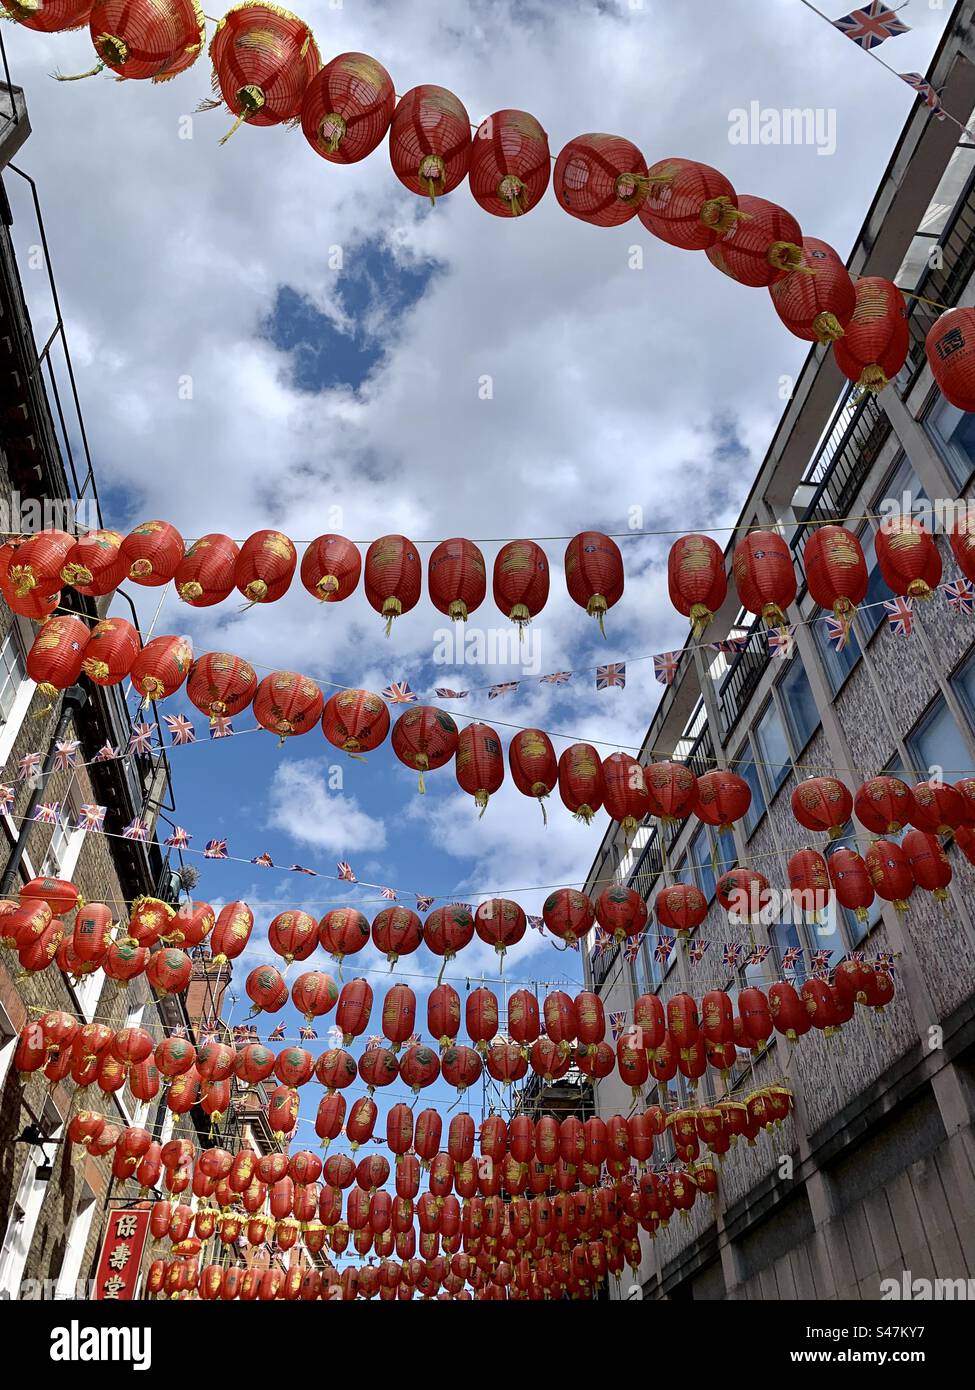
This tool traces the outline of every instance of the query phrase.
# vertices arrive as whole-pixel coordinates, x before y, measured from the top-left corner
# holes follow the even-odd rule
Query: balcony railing
[[[751,636],[762,628],[762,619],[758,616],[747,630],[750,640],[748,644],[734,659],[720,684],[718,694],[725,735],[730,734],[746,708],[768,665],[770,658],[767,643],[756,640]],[[694,767],[695,774],[700,775],[698,768]],[[713,746],[710,751],[713,757]]]
[[[948,306],[956,304],[966,284],[975,270],[975,168],[967,180],[965,189],[938,240],[941,251],[939,266],[929,265],[915,287],[915,295]],[[898,382],[901,394],[906,395],[914,385],[925,363],[924,340],[940,310],[916,297],[909,301],[910,309],[908,321],[911,337],[911,348],[906,366]]]

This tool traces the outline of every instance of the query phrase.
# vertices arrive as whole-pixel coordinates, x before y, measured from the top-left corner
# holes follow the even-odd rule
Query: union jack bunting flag
[[[910,32],[910,28],[897,18],[896,12],[883,4],[881,0],[870,0],[867,4],[833,21],[833,25],[864,50],[872,50],[889,38]]]
[[[124,838],[135,841],[144,843],[148,841],[149,831],[149,825],[137,817],[132,820],[123,830],[122,834]]]
[[[895,970],[894,962],[895,958],[893,954],[888,952],[882,952],[877,955],[874,962],[874,968],[876,972],[886,971],[893,974]]]
[[[673,683],[677,672],[679,652],[670,651],[653,656],[653,668],[656,681],[661,684],[667,686]]]
[[[898,73],[902,80],[913,88],[941,122],[946,118],[943,110],[940,95],[921,73]]]
[[[341,1045],[343,1037],[343,1032],[341,1028],[334,1024],[329,1026],[326,1035],[327,1040],[332,1047],[337,1047]]]
[[[18,763],[18,781],[25,781],[31,779],[40,771],[41,757],[39,753],[32,752],[23,756]]]
[[[165,838],[163,842],[164,846],[179,849],[186,848],[193,836],[180,826],[176,826],[168,837]]]
[[[257,866],[271,868],[275,866],[271,857],[266,851],[259,855],[251,859],[252,864]]]
[[[300,873],[309,876],[318,876],[318,872],[314,870],[298,864],[293,864],[288,867],[290,872]]]
[[[153,736],[156,731],[156,726],[147,722],[140,722],[133,725],[128,742],[128,753],[150,753],[153,749]]]
[[[642,942],[646,932],[641,932],[636,935],[628,939],[624,951],[624,958],[628,963],[633,963],[637,960]]]
[[[658,962],[662,965],[666,964],[669,958],[674,946],[676,938],[672,936],[662,936],[658,936],[654,954]]]
[[[280,1041],[285,1038],[285,1027],[284,1023],[279,1023],[268,1036],[267,1042]]]
[[[618,1011],[609,1013],[609,1019],[614,1043],[617,1042],[625,1030],[627,1025],[627,1015],[626,1011]]]
[[[801,961],[802,951],[800,947],[790,947],[784,952],[782,960],[782,969],[784,970],[792,968]]]
[[[383,1046],[383,1036],[376,1034],[368,1036],[366,1043],[366,1051],[381,1047]]]
[[[570,671],[560,671],[545,675],[540,678],[540,683],[545,683],[555,685],[561,685],[567,683],[570,679],[573,673]]]
[[[848,958],[852,961],[862,963],[865,961],[865,951],[861,950],[850,952]]]
[[[959,580],[946,584],[944,590],[946,600],[951,607],[956,609],[959,613],[970,616],[975,614],[975,585],[966,579]]]
[[[827,948],[817,950],[811,953],[810,958],[811,968],[815,971],[819,971],[828,967],[830,958],[832,951]]]
[[[196,741],[196,734],[192,723],[186,716],[169,714],[162,716],[172,738],[172,742],[176,745],[183,745]]]
[[[891,630],[895,635],[906,638],[912,634],[913,628],[913,602],[910,598],[899,595],[892,600],[882,602],[887,617],[887,621]]]
[[[461,909],[471,913],[473,909],[471,903],[452,902],[449,906]]]
[[[232,1030],[232,1037],[234,1041],[255,1040],[258,1038],[257,1029],[253,1024],[242,1023],[234,1026]]]
[[[102,762],[117,759],[120,755],[119,750],[107,741],[99,750],[92,760],[94,762]]]
[[[395,901],[397,900],[397,895],[396,891],[388,887],[384,887],[380,889],[380,896],[386,900]]]
[[[421,1040],[419,1033],[413,1032],[407,1040],[407,1047],[418,1046]]]
[[[202,1022],[200,1028],[200,1038],[201,1044],[208,1044],[218,1041],[220,1029],[220,1021],[211,1017]]]
[[[435,900],[433,896],[419,895],[415,895],[416,908],[418,912],[426,912],[431,908]]]
[[[48,802],[37,805],[32,819],[42,824],[54,826],[59,823],[60,809],[61,802]]]
[[[345,861],[339,861],[337,867],[338,877],[339,881],[357,882],[356,876],[350,864]]]
[[[595,687],[597,691],[613,687],[624,688],[626,684],[626,663],[610,663],[597,666],[595,676]]]
[[[0,785],[0,814],[5,814],[9,812],[15,800],[15,788],[5,785]]]
[[[311,1025],[306,1024],[299,1028],[299,1039],[303,1041],[308,1040],[315,1040],[319,1037],[316,1031]]]
[[[96,804],[82,804],[79,809],[77,828],[86,832],[98,832],[103,829],[107,808]]]
[[[470,691],[458,691],[445,687],[436,687],[435,692],[440,698],[457,700],[467,698]]]
[[[749,635],[734,636],[709,644],[711,649],[723,654],[735,654],[745,649],[749,641]]]
[[[227,844],[227,839],[215,839],[207,842],[204,851],[204,857],[211,859],[228,859]]]
[[[795,629],[791,625],[783,629],[769,630],[766,635],[769,653],[772,658],[785,659],[791,658],[795,649]]]
[[[711,944],[709,940],[703,939],[697,939],[691,946],[688,952],[689,961],[693,964],[697,964],[702,960],[706,951]]]
[[[389,702],[396,704],[402,704],[416,702],[418,698],[417,694],[413,692],[408,681],[392,683],[382,691],[383,695]]]
[[[519,688],[520,682],[515,681],[511,682],[499,683],[488,688],[488,699],[495,699]]]
[[[607,932],[601,927],[597,926],[595,936],[595,949],[600,956],[606,953],[613,945],[613,938],[611,933]]]
[[[541,916],[528,915],[527,920],[529,927],[541,933],[545,928],[544,920]]]
[[[230,717],[215,715],[210,718],[209,736],[211,740],[234,736],[235,732]]]
[[[722,963],[731,968],[735,968],[739,964],[743,948],[741,942],[726,943],[723,948]]]
[[[55,745],[55,754],[54,767],[59,770],[69,770],[77,765],[77,753],[80,746],[80,740],[58,740]]]
[[[763,963],[771,952],[771,947],[766,945],[759,945],[754,948],[749,957],[749,964],[754,965],[759,965]]]
[[[848,643],[850,633],[848,624],[842,620],[830,615],[824,619],[826,630],[827,640],[837,653],[843,652]]]

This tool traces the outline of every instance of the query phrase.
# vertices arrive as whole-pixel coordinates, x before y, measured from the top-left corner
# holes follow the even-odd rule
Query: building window
[[[893,597],[892,592],[882,577],[876,557],[874,532],[869,529],[860,538],[869,575],[867,591],[863,603],[859,606],[856,617],[856,624],[863,637],[864,643],[868,642],[882,622],[884,617],[883,602],[888,601]]]
[[[14,622],[0,646],[0,723],[6,723],[9,718],[15,702],[17,693],[21,685],[27,678],[26,663],[22,644],[16,622]]]
[[[690,844],[688,857],[692,868],[692,875],[696,884],[706,899],[710,903],[715,894],[716,881],[712,865],[712,843],[706,828],[702,827],[694,837]]]
[[[939,695],[928,708],[914,731],[907,739],[907,745],[915,772],[928,776],[943,775],[949,782],[965,775],[971,775],[973,760],[965,737],[943,696]],[[908,779],[912,782],[920,779],[913,775]]]
[[[952,678],[952,685],[958,696],[966,715],[970,731],[975,732],[975,656],[971,656],[965,661]]]
[[[87,1243],[97,1206],[95,1195],[88,1184],[84,1183],[81,1199],[69,1228],[60,1272],[58,1276],[54,1298],[61,1300],[83,1298],[89,1296],[79,1286]]]
[[[778,687],[794,748],[798,756],[805,747],[821,723],[810,685],[800,656],[796,652],[787,663],[787,670]]]
[[[812,631],[820,662],[825,671],[833,694],[837,694],[849,673],[857,663],[860,653],[852,628],[842,651],[837,651],[828,637],[826,625],[823,621],[817,621],[812,624]]]
[[[945,464],[950,475],[960,491],[966,487],[975,471],[975,416],[960,410],[939,396],[923,422]]]
[[[75,868],[84,840],[85,832],[77,828],[80,800],[77,788],[72,784],[61,806],[58,821],[53,830],[43,861],[40,872],[42,876],[70,878]]]
[[[762,784],[755,761],[752,755],[750,743],[746,740],[741,751],[746,755],[734,763],[732,769],[748,783],[752,793],[752,800],[743,822],[746,836],[750,836],[766,812],[766,803]]]
[[[755,735],[766,784],[769,789],[770,796],[774,796],[792,769],[792,760],[784,727],[774,703],[770,703],[755,725]]]

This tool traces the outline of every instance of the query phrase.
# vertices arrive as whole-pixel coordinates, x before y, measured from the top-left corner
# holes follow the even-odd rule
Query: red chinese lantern
[[[432,990],[428,998],[427,1007],[427,1023],[430,1034],[437,1039],[442,1050],[455,1041],[459,1030],[461,1018],[460,998],[456,990],[450,985],[440,983]]]
[[[907,859],[912,876],[917,886],[932,893],[936,900],[943,903],[948,897],[948,887],[952,878],[952,870],[943,846],[937,835],[915,829],[908,832],[902,839],[901,848]]]
[[[830,881],[825,857],[817,851],[806,848],[791,856],[788,862],[788,876],[794,903],[798,910],[804,913],[819,913],[828,906],[830,891]]]
[[[388,131],[396,103],[394,87],[390,75],[378,61],[363,53],[351,52],[338,55],[313,76],[307,86],[302,104],[301,119],[303,133],[314,150],[329,162],[351,163],[360,161],[378,147]]]
[[[847,626],[857,606],[866,595],[869,577],[862,548],[856,536],[844,527],[829,525],[816,527],[806,542],[803,558],[809,593],[818,606],[831,610]]]
[[[166,948],[151,955],[146,968],[146,974],[149,981],[158,994],[164,996],[182,993],[188,986],[192,972],[193,962],[186,952],[173,948]]]
[[[493,592],[496,605],[521,630],[544,608],[549,592],[549,566],[544,551],[532,540],[515,540],[504,545],[496,557],[493,575]]]
[[[63,916],[69,914],[78,906],[80,901],[78,888],[68,880],[44,876],[31,879],[19,889],[20,906],[27,906],[39,902],[46,903],[54,915]]]
[[[215,918],[212,907],[208,903],[188,901],[181,904],[163,939],[167,944],[190,949],[198,946],[206,939],[214,925]]]
[[[649,814],[659,819],[664,826],[671,826],[687,818],[694,811],[697,799],[697,779],[693,772],[684,764],[667,761],[648,765],[643,768],[644,782],[647,790]]]
[[[676,883],[660,890],[655,899],[654,908],[658,923],[662,927],[676,932],[684,938],[704,922],[708,911],[708,903],[703,894],[695,885]]]
[[[837,777],[821,776],[804,780],[792,792],[791,803],[793,816],[800,825],[811,831],[826,831],[830,840],[838,838],[851,817],[853,809],[853,798],[846,786]]]
[[[3,585],[5,592],[21,600],[31,596],[49,595],[61,586],[61,573],[76,542],[77,538],[63,531],[52,529],[38,532],[25,540],[9,541],[4,547],[6,566]]]
[[[480,939],[493,946],[501,961],[501,966],[508,947],[517,944],[524,936],[527,929],[527,916],[518,903],[506,898],[494,898],[479,904],[474,915],[475,932]]]
[[[773,1030],[773,1022],[769,1000],[764,992],[756,987],[748,987],[740,992],[738,1000],[738,1011],[746,1046],[756,1048],[768,1040]]]
[[[318,1059],[315,1071],[316,1079],[331,1092],[348,1087],[355,1079],[357,1074],[355,1061],[350,1054],[341,1048],[331,1048]]]
[[[975,307],[957,307],[942,313],[929,330],[925,344],[926,356],[936,383],[947,400],[958,409],[968,412],[975,411]]]
[[[473,917],[467,908],[459,904],[450,904],[429,913],[423,928],[423,940],[428,949],[435,955],[443,957],[444,963],[450,960],[472,940],[474,933]]]
[[[573,216],[594,225],[607,227],[619,225],[631,219],[640,208],[647,193],[647,163],[635,145],[625,138],[601,133],[589,133],[574,138],[561,150],[555,165],[554,186],[560,205]]]
[[[617,941],[636,936],[645,928],[648,917],[647,905],[635,890],[621,885],[604,888],[595,903],[595,918],[600,927]]]
[[[956,517],[948,538],[956,561],[963,574],[970,580],[975,580],[975,523],[970,524],[966,509],[965,514]],[[10,603],[9,595],[4,590],[8,603]]]
[[[421,197],[429,196],[432,203],[459,185],[468,172],[472,149],[471,125],[466,109],[457,97],[442,87],[425,84],[410,90],[401,98],[394,111],[390,127],[389,148],[392,168],[404,186]]]
[[[118,684],[129,674],[142,645],[140,636],[133,624],[124,619],[112,618],[98,622],[91,631],[85,651],[81,670],[96,684],[106,686]]]
[[[865,861],[876,895],[893,904],[897,912],[906,912],[907,901],[914,889],[915,883],[907,855],[899,845],[890,840],[880,839],[873,842],[866,852]]]
[[[91,0],[4,0],[4,8],[8,16],[26,28],[45,33],[62,32],[78,28],[87,22],[91,7]]]
[[[875,550],[881,575],[894,594],[922,600],[930,598],[941,582],[943,566],[939,550],[931,534],[921,521],[910,515],[884,516],[875,536]]]
[[[509,1086],[524,1078],[528,1071],[527,1048],[497,1040],[491,1047],[487,1055],[486,1064],[489,1075],[504,1086]]]
[[[609,536],[595,532],[583,532],[572,539],[566,548],[564,566],[567,587],[571,598],[591,616],[598,619],[601,631],[605,637],[603,615],[622,598],[625,582],[622,556],[618,546]]]
[[[415,912],[404,907],[398,906],[381,910],[373,920],[371,932],[373,943],[386,957],[392,968],[401,956],[411,954],[419,948],[423,938],[422,922]]]
[[[178,691],[190,672],[192,663],[192,647],[187,637],[167,635],[151,639],[136,657],[129,674],[133,687],[143,698],[143,705],[169,697]]]
[[[384,998],[382,1014],[382,1025],[383,1033],[393,1046],[393,1052],[399,1051],[400,1046],[413,1034],[416,1018],[416,999],[412,990],[404,984],[393,985]]]
[[[168,522],[155,520],[141,523],[124,539],[120,548],[120,554],[128,564],[127,577],[134,582],[147,587],[159,587],[171,581],[185,552],[184,541],[179,532]]]
[[[544,924],[553,935],[566,942],[568,947],[572,947],[589,932],[596,915],[591,900],[584,894],[573,889],[562,888],[554,891],[544,902],[542,912]]]
[[[543,1035],[532,1045],[529,1055],[529,1062],[532,1070],[548,1084],[563,1077],[568,1070],[572,1059],[570,1054],[563,1054],[555,1043]]]
[[[830,882],[841,905],[854,913],[858,921],[867,921],[868,911],[874,900],[875,894],[865,862],[854,849],[844,846],[838,846],[828,855],[827,864]]]
[[[697,778],[697,793],[694,810],[698,818],[705,823],[719,828],[719,834],[726,834],[734,824],[745,816],[751,804],[752,794],[748,784],[741,776],[729,771],[717,769]]]
[[[644,779],[643,769],[639,762],[626,752],[615,752],[602,761],[602,775],[606,809],[611,818],[619,822],[627,838],[633,835],[649,811],[649,799]]]
[[[89,532],[75,542],[61,571],[61,579],[80,593],[93,596],[103,596],[115,590],[126,578],[127,566],[120,553],[123,538],[117,531],[99,530]]]
[[[289,1086],[279,1085],[272,1090],[267,1098],[266,1115],[268,1124],[278,1143],[294,1131],[297,1124],[299,1108],[298,1092]]]
[[[499,789],[504,779],[504,762],[501,743],[497,734],[491,727],[481,723],[471,723],[461,730],[458,739],[455,761],[455,771],[457,782],[464,791],[473,796],[482,817],[487,806],[491,795]]]
[[[854,797],[854,809],[857,818],[866,829],[876,835],[896,834],[914,819],[915,809],[911,790],[902,780],[887,774],[868,779],[861,786]]]
[[[399,1067],[399,1075],[416,1096],[423,1089],[433,1084],[440,1075],[440,1061],[437,1053],[432,1049],[423,1045],[414,1045],[407,1048]]]
[[[386,619],[386,636],[390,635],[394,619],[411,610],[419,599],[422,583],[422,568],[416,546],[403,535],[391,534],[374,541],[368,548],[365,559],[364,573],[366,597],[371,606]]]
[[[79,911],[75,921],[73,936],[74,949],[80,959],[87,962],[100,961],[109,944],[109,934],[113,925],[111,910],[103,903],[89,903]]]
[[[219,22],[210,45],[210,55],[214,68],[213,86],[238,120],[220,143],[224,142],[245,122],[259,126],[271,126],[295,120],[299,115],[307,86],[322,65],[318,50],[308,25],[296,16],[274,5],[244,3],[228,11]]]
[[[594,747],[588,744],[581,743],[570,745],[560,756],[558,766],[560,798],[575,818],[588,824],[602,805],[605,797],[605,791],[601,761]]]
[[[963,825],[966,815],[966,806],[962,795],[953,785],[932,780],[915,785],[911,792],[915,801],[910,822],[918,829],[932,834],[947,835],[954,832]]]
[[[770,531],[753,531],[736,545],[733,556],[732,573],[739,599],[746,611],[761,616],[768,627],[787,625],[786,609],[796,600],[797,579],[791,550],[781,534]]]
[[[87,625],[79,618],[72,616],[62,616],[49,619],[38,632],[27,655],[26,666],[28,676],[37,683],[42,693],[55,700],[58,693],[76,682],[81,674],[89,632]]]
[[[90,34],[100,61],[93,71],[79,76],[93,75],[107,66],[120,79],[163,81],[171,78],[191,66],[198,56],[205,37],[203,15],[190,0],[165,0],[161,3],[130,4],[125,0],[96,0],[88,17]]]
[[[493,992],[483,986],[468,994],[465,1006],[465,1021],[467,1032],[477,1051],[482,1053],[487,1051],[487,1046],[497,1034],[499,1025],[498,1002]]]
[[[185,1038],[174,1036],[165,1039],[156,1046],[154,1053],[154,1060],[160,1073],[168,1079],[172,1079],[190,1069],[196,1062],[196,1051],[192,1044]]]
[[[910,343],[907,309],[902,293],[892,282],[881,277],[865,276],[855,282],[855,309],[843,335],[833,346],[834,359],[844,376],[864,391],[879,392],[899,373],[907,359]]]
[[[303,555],[300,570],[301,582],[308,592],[320,601],[342,601],[355,591],[359,581],[362,565],[360,553],[354,543],[339,535],[328,533],[311,542]]]
[[[392,744],[394,752],[402,763],[419,772],[419,792],[425,793],[424,773],[444,766],[456,754],[459,737],[457,725],[449,713],[430,706],[413,706],[399,717],[393,729]]]
[[[787,982],[776,982],[768,989],[768,1007],[775,1029],[786,1037],[790,1042],[794,1042],[810,1030],[811,1018],[801,998],[793,986]]]
[[[321,690],[315,682],[297,672],[276,671],[262,679],[257,687],[253,702],[254,714],[258,722],[269,731],[279,735],[279,744],[289,737],[306,733],[318,722],[322,715],[324,702]]]
[[[769,884],[765,876],[754,870],[739,867],[732,869],[721,875],[716,884],[716,895],[720,904],[733,918],[733,926],[757,921],[763,908],[770,902]]]
[[[676,610],[690,620],[693,637],[700,637],[724,602],[727,594],[727,580],[722,549],[707,535],[692,534],[679,537],[672,545],[668,559],[668,579],[670,599]]]
[[[297,553],[292,541],[280,531],[262,530],[253,534],[245,541],[238,554],[235,566],[235,585],[250,604],[273,602],[284,596],[290,586],[297,564]]]
[[[194,542],[187,550],[174,575],[174,581],[178,597],[191,606],[202,608],[212,606],[227,598],[235,586],[235,571],[239,548],[231,538],[221,533],[208,533]]]
[[[251,704],[257,685],[257,677],[250,664],[238,656],[224,652],[207,652],[191,665],[187,682],[186,693],[192,704],[204,714],[212,718],[216,716],[230,716],[239,713]]]
[[[358,1077],[366,1083],[369,1094],[373,1093],[376,1088],[382,1088],[396,1080],[400,1070],[400,1064],[395,1053],[390,1049],[381,1047],[377,1042],[371,1042],[358,1061]]]
[[[245,983],[245,991],[252,1002],[250,1017],[264,1011],[272,1013],[280,1010],[288,1000],[288,990],[280,973],[275,967],[265,965],[256,967],[250,972]]]
[[[955,833],[955,841],[969,863],[975,864],[975,831],[970,826],[962,825]]]
[[[303,1014],[308,1022],[325,1015],[334,1007],[338,997],[338,988],[332,977],[321,971],[310,971],[302,974],[296,979],[291,991],[291,1000],[296,1009]]]
[[[864,978],[864,1003],[878,1012],[882,1012],[885,1007],[893,1000],[895,991],[892,977],[886,970],[874,969],[868,969]]]
[[[738,216],[714,245],[705,248],[708,258],[714,266],[739,283],[756,288],[769,286],[790,272],[802,267],[802,232],[796,219],[782,208],[766,200],[749,195],[738,195]]]
[[[963,797],[964,813],[963,825],[971,827],[975,824],[975,777],[960,779],[953,784],[955,789]]]
[[[296,960],[303,961],[311,955],[317,945],[318,935],[318,924],[310,914],[296,910],[289,910],[277,915],[270,923],[268,929],[268,943],[275,953],[281,955],[289,966]]]
[[[353,756],[372,751],[383,743],[389,731],[390,721],[387,705],[379,696],[363,689],[342,690],[330,697],[324,706],[321,723],[324,735],[330,743]]]
[[[363,977],[345,984],[340,994],[336,1012],[336,1023],[343,1031],[343,1045],[346,1046],[363,1033],[368,1025],[373,999],[373,989]]]
[[[484,600],[486,591],[486,570],[483,554],[474,542],[461,538],[440,542],[431,554],[428,564],[428,584],[431,600],[436,608],[454,621],[467,621],[469,614],[475,611]]]
[[[176,915],[175,909],[170,905],[155,897],[140,897],[133,902],[127,931],[128,939],[140,945],[151,947],[157,943],[169,929],[169,925]]]
[[[509,767],[517,789],[524,795],[538,798],[543,816],[543,822],[547,824],[547,815],[544,802],[558,781],[558,764],[552,743],[545,732],[537,729],[519,730],[509,744]]]
[[[833,249],[815,238],[805,237],[802,242],[802,265],[768,287],[775,311],[782,322],[793,335],[807,342],[830,343],[842,338],[856,308],[856,290],[848,271]]]
[[[218,915],[210,937],[210,946],[213,953],[213,965],[220,965],[239,956],[247,945],[254,923],[253,913],[246,903],[238,900],[225,905]]]
[[[730,182],[717,170],[705,164],[680,158],[670,158],[658,162],[648,171],[649,187],[646,199],[639,212],[640,220],[649,231],[670,245],[687,250],[705,250],[714,245],[724,233],[734,226],[738,216],[736,193]]]
[[[108,977],[120,983],[124,984],[144,972],[149,956],[149,948],[125,941],[112,943],[107,949],[102,967]]]
[[[354,954],[365,946],[369,940],[370,926],[367,918],[358,910],[350,908],[331,909],[321,920],[318,927],[319,944],[341,965],[345,956]]]
[[[497,216],[517,216],[529,211],[543,196],[551,175],[551,163],[547,135],[534,117],[525,111],[506,109],[487,117],[477,129],[471,146],[469,164],[469,183],[473,197],[484,210]]]

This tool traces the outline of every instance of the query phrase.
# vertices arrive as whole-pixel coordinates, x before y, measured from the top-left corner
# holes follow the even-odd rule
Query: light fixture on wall
[[[24,1128],[21,1133],[11,1141],[15,1143],[27,1143],[34,1147],[40,1148],[43,1157],[41,1163],[36,1166],[36,1177],[38,1181],[45,1182],[49,1181],[54,1174],[53,1161],[48,1159],[44,1146],[48,1143],[56,1143],[56,1141],[47,1136],[36,1122],[30,1122]]]

